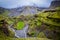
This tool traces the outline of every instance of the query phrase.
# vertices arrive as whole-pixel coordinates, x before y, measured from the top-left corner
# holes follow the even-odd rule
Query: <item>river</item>
[[[29,25],[27,23],[25,26],[22,30],[17,30],[12,27],[13,24],[12,23],[9,27],[9,29],[13,31],[15,33],[15,37],[20,38],[26,38],[27,36],[28,29]]]

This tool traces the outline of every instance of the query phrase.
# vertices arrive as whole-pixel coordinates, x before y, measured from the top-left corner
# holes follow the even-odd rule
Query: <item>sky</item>
[[[9,8],[15,8],[25,6],[32,6],[45,7],[49,7],[52,1],[53,0],[0,0],[0,7]]]

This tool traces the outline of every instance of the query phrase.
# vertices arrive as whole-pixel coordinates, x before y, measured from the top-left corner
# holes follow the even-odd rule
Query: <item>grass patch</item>
[[[23,29],[24,25],[25,25],[23,21],[19,21],[16,25],[17,26],[16,29],[18,30]]]

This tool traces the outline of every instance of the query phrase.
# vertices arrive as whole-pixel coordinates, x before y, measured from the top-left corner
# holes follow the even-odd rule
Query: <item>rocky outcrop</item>
[[[50,8],[53,8],[60,7],[60,0],[55,0],[51,2]]]
[[[38,12],[43,10],[44,9],[46,8],[42,8],[31,6],[25,6],[21,7],[8,10],[10,11],[9,16],[13,16],[14,17],[22,15],[30,15],[38,13]]]
[[[0,14],[4,12],[6,10],[4,8],[0,7]]]

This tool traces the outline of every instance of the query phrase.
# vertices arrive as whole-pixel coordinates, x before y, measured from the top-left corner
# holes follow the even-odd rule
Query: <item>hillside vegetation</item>
[[[21,15],[17,17],[13,17],[11,18],[7,15],[8,13],[8,11],[7,11],[0,15],[0,39],[2,40],[6,40],[4,39],[9,40],[51,40],[49,39],[56,40],[60,40],[60,8],[57,8],[53,11],[54,10],[50,11],[50,10],[38,13],[39,14],[31,15],[26,15],[28,16]],[[14,33],[14,32],[8,29],[8,26],[11,24],[13,23],[12,27],[13,25],[13,29],[14,28],[18,30],[21,30],[25,25],[26,22],[29,26],[28,33],[27,32],[28,38],[15,38]],[[31,38],[30,39],[30,37],[31,37]],[[37,38],[34,38],[35,37]]]

